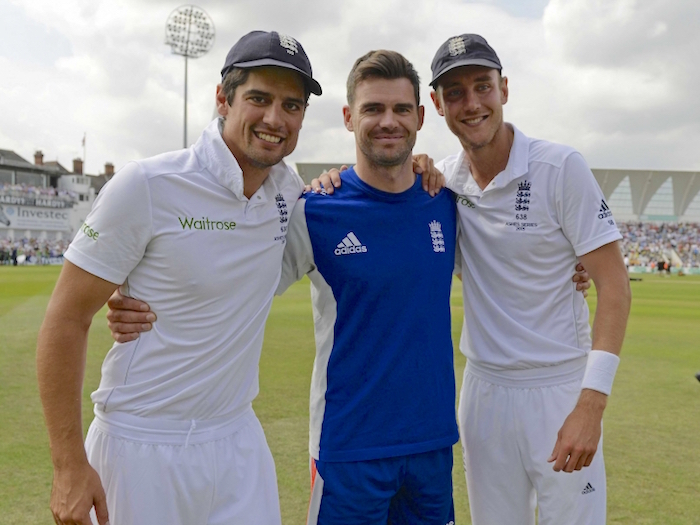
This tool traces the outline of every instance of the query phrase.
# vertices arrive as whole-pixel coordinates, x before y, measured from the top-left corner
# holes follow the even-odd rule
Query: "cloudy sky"
[[[700,30],[700,3],[696,0],[437,0],[433,2],[410,0],[197,0],[197,5],[206,10],[216,26],[216,43],[206,56],[189,62],[189,143],[193,143],[212,117],[215,87],[227,51],[238,38],[252,29],[276,30],[298,38],[306,50],[325,93],[319,98],[312,96],[297,149],[289,159],[293,162],[353,161],[354,137],[341,125],[345,78],[354,60],[371,49],[384,48],[400,51],[417,67],[423,82],[422,101],[426,106],[426,123],[419,135],[416,151],[427,152],[437,159],[457,151],[460,146],[435,111],[429,99],[430,62],[438,46],[449,37],[466,32],[481,33],[499,53],[510,88],[510,97],[504,116],[528,135],[569,144],[580,150],[593,168],[700,170]],[[0,0],[0,148],[13,150],[32,162],[35,149],[43,150],[45,160],[57,160],[70,170],[73,157],[82,156],[81,140],[86,133],[87,173],[102,173],[105,161],[121,168],[127,161],[182,147],[184,58],[172,54],[164,39],[166,18],[180,3],[163,0]]]

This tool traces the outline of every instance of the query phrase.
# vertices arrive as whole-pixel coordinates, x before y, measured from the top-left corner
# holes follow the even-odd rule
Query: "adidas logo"
[[[587,483],[587,484],[582,492],[583,495],[591,493],[595,491],[594,487],[589,483]]]
[[[604,199],[602,200],[601,201],[601,205],[598,216],[599,219],[604,219],[608,217],[612,216],[612,212],[608,206]]]
[[[368,251],[366,246],[362,245],[362,244],[353,232],[349,232],[337,247],[334,251],[335,255],[338,256],[348,254],[360,253],[364,253]]]

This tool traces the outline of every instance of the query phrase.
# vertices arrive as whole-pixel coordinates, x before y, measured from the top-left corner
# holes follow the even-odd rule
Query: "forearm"
[[[576,408],[583,409],[588,411],[596,416],[598,422],[602,419],[604,411],[607,406],[608,397],[606,394],[590,389],[583,388],[580,393],[577,401]]]
[[[593,326],[592,349],[607,352],[619,356],[624,338],[631,300],[628,281],[616,286],[597,286],[598,302]],[[599,359],[606,355],[598,353],[596,361],[590,362],[594,354],[590,354],[588,366],[584,380],[583,388],[577,406],[591,411],[598,414],[601,418],[605,408],[617,365],[618,358]],[[608,363],[601,369],[601,363]]]
[[[597,306],[593,324],[592,339],[592,349],[603,350],[619,356],[624,339],[631,303],[631,293],[628,279],[625,275],[618,277],[610,282],[600,283],[596,282],[597,300]]]
[[[52,460],[55,468],[59,469],[82,462],[86,462],[83,440],[81,402],[89,323],[75,319],[67,319],[61,315],[58,305],[54,303],[49,307],[39,334],[37,350],[37,373],[40,395],[49,436]]]

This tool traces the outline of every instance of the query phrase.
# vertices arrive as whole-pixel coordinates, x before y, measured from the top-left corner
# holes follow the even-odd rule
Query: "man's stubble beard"
[[[358,141],[360,150],[367,159],[371,165],[384,168],[403,165],[411,155],[416,139],[415,134],[413,137],[408,139],[406,144],[406,148],[398,151],[392,156],[380,154],[374,151],[371,141]]]
[[[284,151],[279,157],[275,156],[271,158],[274,160],[268,160],[269,156],[256,152],[252,145],[252,138],[249,142],[246,154],[247,159],[249,164],[255,168],[262,169],[270,168],[283,160],[290,152]]]
[[[487,146],[492,143],[495,139],[498,132],[503,124],[503,118],[501,117],[500,121],[494,130],[491,134],[486,140],[479,142],[474,142],[470,140],[464,135],[459,133],[460,130],[451,130],[453,134],[459,138],[460,142],[465,150],[473,151],[477,151]]]

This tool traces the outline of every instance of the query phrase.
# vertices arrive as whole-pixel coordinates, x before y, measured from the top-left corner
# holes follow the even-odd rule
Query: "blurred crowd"
[[[0,238],[0,265],[51,264],[59,262],[67,248],[70,241],[66,240],[48,240],[28,239],[26,238],[13,240],[4,238]]]
[[[64,200],[74,200],[78,197],[75,192],[63,190],[57,190],[56,188],[50,187],[45,188],[23,184],[12,184],[2,183],[0,186],[0,193],[11,195],[17,197],[35,198],[40,197],[47,197],[56,198]]]
[[[659,224],[634,222],[618,223],[619,229],[623,237],[621,249],[623,253],[629,260],[630,265],[641,266],[649,266],[665,260],[674,265],[672,253],[677,254],[683,266],[695,268],[700,267],[700,223],[663,223]]]

